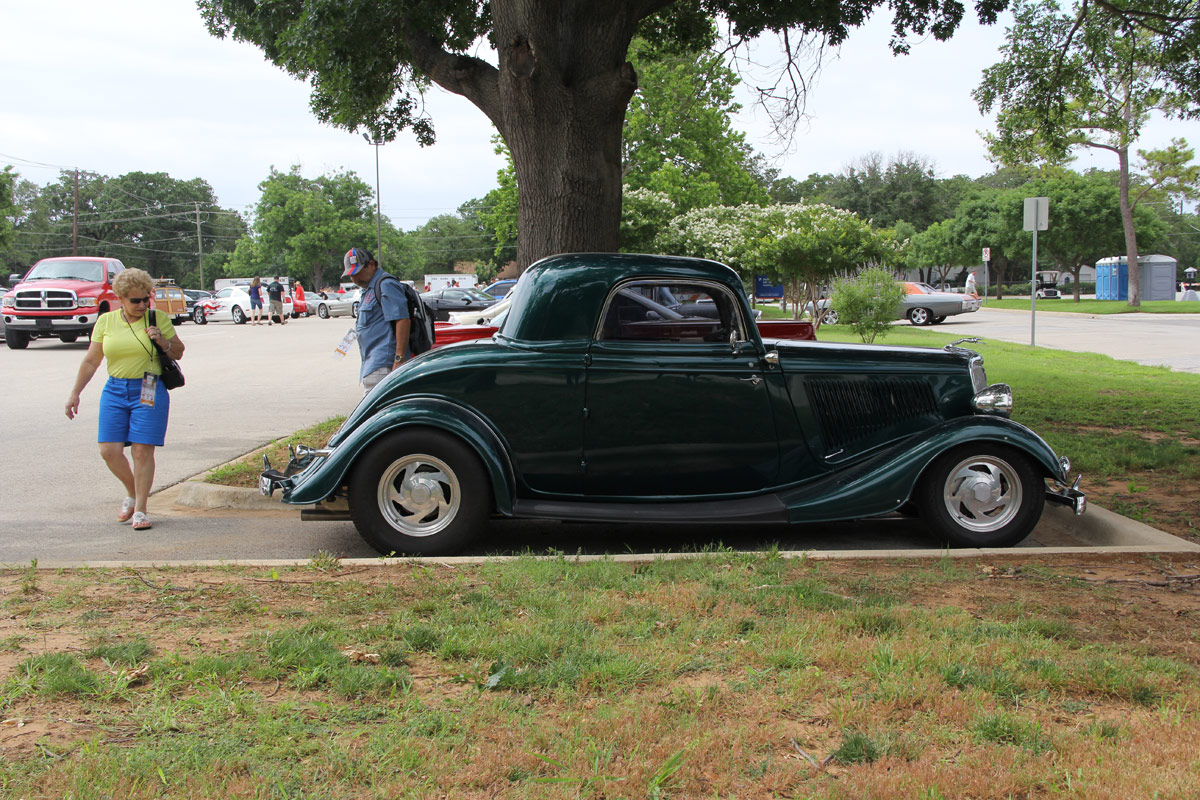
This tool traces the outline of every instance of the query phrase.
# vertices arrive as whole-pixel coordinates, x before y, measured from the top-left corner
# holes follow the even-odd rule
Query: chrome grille
[[[849,448],[857,442],[877,436],[892,428],[921,417],[937,416],[938,408],[931,386],[924,380],[912,378],[880,377],[861,380],[813,379],[807,383],[812,404],[821,425],[828,453],[834,453]]]
[[[71,310],[77,307],[77,297],[73,291],[64,289],[27,289],[18,291],[15,295],[13,307],[17,310]]]

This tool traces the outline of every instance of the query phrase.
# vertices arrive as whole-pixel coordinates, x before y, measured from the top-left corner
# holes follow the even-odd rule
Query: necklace
[[[123,321],[125,321],[130,330],[133,337],[147,354],[152,363],[154,359],[153,352],[147,348],[137,336],[128,318],[123,309],[120,310]],[[148,329],[148,323],[145,315],[142,316],[144,331]]]

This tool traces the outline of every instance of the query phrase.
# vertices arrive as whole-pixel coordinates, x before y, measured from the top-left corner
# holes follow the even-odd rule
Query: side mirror
[[[21,282],[22,276],[21,274],[13,273],[9,275],[8,282],[10,287],[14,287]]]

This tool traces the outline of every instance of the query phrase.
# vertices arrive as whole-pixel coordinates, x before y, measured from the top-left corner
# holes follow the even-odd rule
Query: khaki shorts
[[[269,314],[273,316],[278,315],[281,321],[284,319],[283,302],[273,300],[269,302]]]

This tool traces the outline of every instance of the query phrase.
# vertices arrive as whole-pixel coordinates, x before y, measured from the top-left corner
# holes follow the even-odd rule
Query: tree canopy
[[[616,251],[621,210],[621,134],[626,108],[638,85],[638,71],[627,61],[631,43],[638,34],[662,47],[700,48],[710,43],[713,29],[728,30],[732,48],[767,33],[780,34],[787,54],[779,82],[764,92],[785,95],[784,106],[798,112],[804,83],[798,67],[807,42],[838,45],[882,5],[891,8],[895,51],[905,51],[909,34],[949,38],[961,21],[965,8],[956,0],[614,0],[393,0],[378,3],[313,0],[263,3],[252,0],[198,0],[210,32],[257,44],[274,64],[311,83],[313,111],[321,121],[352,130],[363,129],[386,142],[408,127],[424,145],[434,141],[433,123],[423,112],[419,94],[430,82],[468,99],[491,121],[511,151],[519,187],[519,266],[558,251]],[[989,24],[1010,0],[976,0],[976,14]],[[483,42],[494,50],[495,64],[475,54]]]
[[[1079,0],[1065,12],[1056,0],[1022,0],[1015,10],[1015,21],[1001,50],[1002,60],[988,69],[974,95],[982,111],[998,108],[997,131],[987,137],[992,156],[1005,163],[1064,163],[1074,149],[1084,147],[1109,151],[1116,156],[1120,178],[1119,201],[1128,263],[1137,264],[1138,244],[1133,215],[1136,199],[1130,199],[1130,152],[1152,112],[1191,118],[1200,115],[1200,74],[1194,62],[1200,37],[1195,3],[1184,0],[1147,0],[1134,4]],[[1129,302],[1133,307],[1140,304],[1137,270],[1131,268]],[[1190,51],[1182,48],[1187,42],[1195,45]]]

